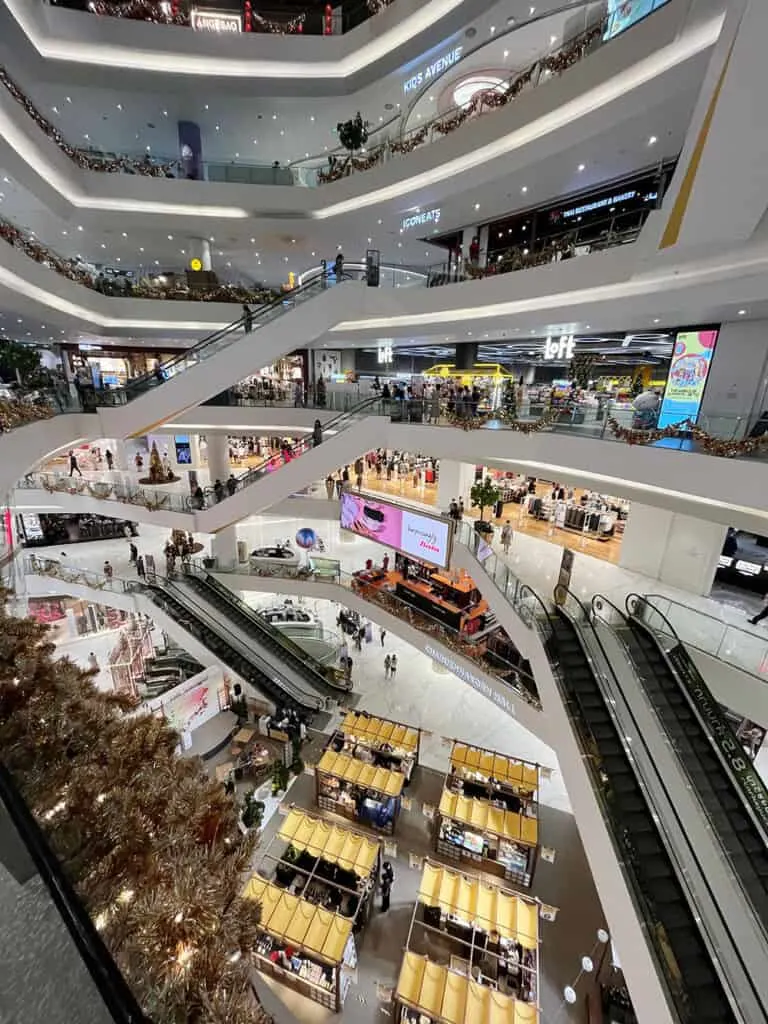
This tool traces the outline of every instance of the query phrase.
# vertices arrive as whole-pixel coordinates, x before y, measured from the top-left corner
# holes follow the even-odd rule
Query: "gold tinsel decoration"
[[[647,430],[623,427],[614,417],[608,417],[607,422],[608,429],[614,437],[630,445],[645,445],[652,444],[660,440],[675,438],[694,441],[702,453],[728,458],[743,457],[768,448],[768,433],[757,437],[747,437],[740,440],[719,438],[712,435],[688,419],[664,428],[656,428]]]

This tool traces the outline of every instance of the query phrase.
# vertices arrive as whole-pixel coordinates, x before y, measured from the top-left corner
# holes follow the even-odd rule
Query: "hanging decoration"
[[[607,427],[614,437],[630,445],[647,445],[671,438],[694,441],[698,452],[725,458],[743,457],[768,449],[768,434],[740,439],[722,439],[712,435],[688,419],[659,429],[645,430],[623,427],[613,416],[607,419]]]
[[[293,34],[303,34],[303,28],[306,18],[306,12],[298,15],[287,21],[270,19],[262,16],[253,10],[251,14],[252,23],[252,27],[251,31],[272,34],[288,35]]]
[[[396,140],[391,142],[389,148],[392,153],[399,155],[409,154],[426,140],[428,133],[428,126],[423,126],[404,139]]]
[[[555,421],[557,410],[547,410],[542,416],[535,420],[520,420],[510,416],[503,409],[489,416],[478,416],[470,418],[459,417],[454,414],[449,414],[448,421],[452,426],[459,427],[466,431],[486,428],[490,420],[499,420],[503,422],[506,429],[526,435],[536,433],[549,427]]]
[[[170,6],[153,0],[90,0],[87,8],[90,12],[100,16],[107,16],[130,20],[138,20],[157,24],[189,26],[190,22],[189,13],[180,13],[178,2],[174,1]]]

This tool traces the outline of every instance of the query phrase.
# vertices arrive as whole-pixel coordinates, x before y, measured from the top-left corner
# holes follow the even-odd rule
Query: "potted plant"
[[[280,759],[276,759],[273,764],[272,777],[272,795],[275,796],[286,790],[290,776],[289,770]]]
[[[475,531],[481,534],[493,534],[493,525],[484,519],[484,512],[486,508],[492,509],[499,498],[500,492],[489,476],[474,484],[471,489],[470,494],[471,506],[479,508],[480,518],[475,524]]]
[[[265,803],[257,799],[255,789],[248,793],[245,797],[241,818],[244,826],[248,829],[260,829],[263,819]]]
[[[292,753],[293,757],[290,770],[294,775],[300,775],[304,770],[304,763],[300,755],[301,740],[297,737],[294,737],[292,741]]]

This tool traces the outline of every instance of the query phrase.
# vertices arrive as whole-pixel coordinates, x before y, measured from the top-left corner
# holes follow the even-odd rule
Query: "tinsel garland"
[[[306,20],[306,13],[302,13],[294,17],[287,21],[278,21],[264,17],[253,11],[251,15],[252,24],[258,26],[257,31],[269,34],[278,34],[282,35],[295,34],[303,34],[303,26]]]
[[[370,169],[381,161],[385,148],[381,146],[363,156],[348,156],[342,159],[332,156],[329,160],[329,167],[325,170],[318,171],[318,183],[323,184],[338,180],[349,175],[352,171],[363,172]]]
[[[37,400],[33,402],[22,399],[9,398],[0,400],[0,433],[4,433],[32,422],[53,417],[54,409],[46,402]]]
[[[392,153],[399,155],[408,154],[424,142],[428,134],[428,126],[423,126],[413,133],[406,139],[396,140],[391,142],[389,148]]]
[[[646,430],[623,427],[614,417],[608,417],[607,422],[608,429],[614,437],[630,445],[649,445],[665,439],[690,437],[703,453],[726,458],[742,457],[768,448],[768,433],[757,437],[748,437],[740,440],[719,438],[712,435],[688,419],[670,425],[664,428],[655,428]]]
[[[151,23],[186,26],[190,24],[189,14],[179,12],[175,14],[171,11],[166,12],[157,0],[98,0],[91,0],[88,6],[89,12],[102,16],[107,16],[132,20],[139,20]]]
[[[494,412],[488,416],[478,416],[465,418],[452,414],[447,415],[448,421],[451,426],[459,427],[466,431],[481,429],[485,428],[490,420],[499,420],[504,423],[504,429],[509,430],[527,435],[536,433],[549,427],[555,419],[557,414],[555,410],[547,410],[542,416],[535,420],[527,421],[508,416],[502,411],[498,414]]]

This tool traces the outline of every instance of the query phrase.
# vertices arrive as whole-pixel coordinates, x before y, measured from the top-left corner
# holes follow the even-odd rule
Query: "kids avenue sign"
[[[425,65],[404,82],[404,91],[406,95],[431,81],[456,64],[461,58],[463,47],[460,45]]]

